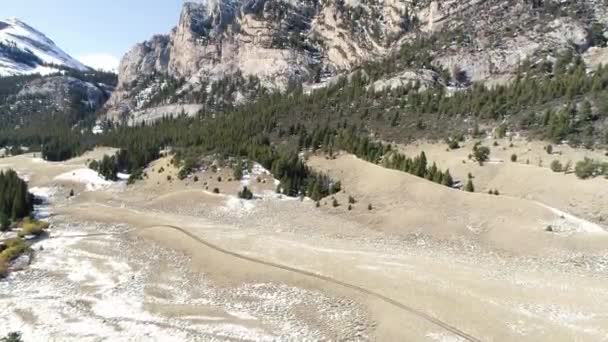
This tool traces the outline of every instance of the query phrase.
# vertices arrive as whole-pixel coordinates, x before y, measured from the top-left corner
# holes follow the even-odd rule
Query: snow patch
[[[462,338],[457,336],[446,333],[429,333],[425,336],[427,337],[433,341],[442,342],[462,342],[467,341]]]
[[[266,169],[260,164],[255,162],[252,168],[250,173],[248,169],[243,171],[243,176],[241,180],[241,185],[244,186],[248,186],[251,184],[251,180],[256,178],[259,176],[263,176],[270,175],[270,172]]]
[[[250,200],[245,200],[232,196],[230,196],[225,203],[224,210],[237,215],[242,214],[247,214],[251,212],[255,207],[254,201]]]
[[[548,209],[561,218],[552,223],[551,226],[552,231],[556,233],[569,234],[579,233],[598,234],[608,234],[606,230],[599,225],[589,221],[580,218],[555,208],[551,207],[539,202],[536,203]]]
[[[227,311],[228,314],[239,319],[244,320],[257,320],[257,318],[248,313],[244,312],[236,311]]]
[[[120,173],[117,173],[117,178],[120,180],[126,181],[127,180],[130,178],[130,174],[122,173],[118,172]]]
[[[113,182],[108,181],[101,177],[96,171],[87,168],[83,168],[62,174],[56,177],[55,176],[55,180],[72,182],[86,184],[86,191],[95,191],[107,188],[113,184]]]

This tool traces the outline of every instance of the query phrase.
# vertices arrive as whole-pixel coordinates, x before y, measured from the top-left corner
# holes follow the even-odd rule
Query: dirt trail
[[[181,233],[201,244],[220,253],[239,259],[282,270],[313,278],[344,287],[378,299],[418,317],[446,330],[468,341],[475,342],[481,342],[481,340],[476,338],[465,332],[417,309],[374,291],[339,280],[335,278],[296,268],[248,256],[232,251],[226,249],[201,238],[185,229],[174,225],[154,225],[152,226],[144,227],[122,233],[91,234],[53,237],[56,239],[80,238],[106,236],[130,234],[135,231],[140,231],[160,228],[167,229],[171,229]]]

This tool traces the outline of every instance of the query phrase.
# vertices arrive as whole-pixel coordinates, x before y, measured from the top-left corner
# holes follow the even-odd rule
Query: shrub
[[[455,150],[460,148],[459,141],[455,139],[448,139],[448,145],[449,149],[454,150]]]
[[[172,176],[171,175],[167,175],[166,180],[167,178],[167,181],[171,182],[172,180]]]
[[[6,337],[0,338],[0,342],[23,342],[23,340],[21,336],[21,333],[17,332],[10,332]]]
[[[246,186],[238,193],[238,197],[242,199],[248,200],[252,200],[254,196],[247,186]]]
[[[39,236],[44,233],[45,229],[49,229],[49,223],[47,222],[37,220],[25,219],[22,225],[22,229],[19,233],[19,236],[22,237],[29,235]]]
[[[28,247],[27,246],[24,241],[18,238],[10,239],[4,241],[7,247],[0,255],[0,260],[4,260],[8,262],[16,258],[26,251]]]
[[[339,203],[336,198],[333,198],[332,206],[335,207],[339,207],[340,204]]]
[[[130,185],[134,184],[137,180],[142,180],[144,175],[143,168],[139,168],[132,172],[127,181],[127,184]]]
[[[319,201],[317,201],[315,205],[317,209],[318,208],[321,206]]]
[[[193,179],[194,182],[198,182],[199,181],[199,177],[198,176],[194,176]]]
[[[220,192],[219,187],[218,189],[217,187],[213,189],[213,193],[216,194],[220,194]]]
[[[575,173],[579,178],[584,179],[595,177],[599,175],[608,175],[608,163],[604,162],[604,163],[599,162],[589,158],[586,158],[582,161],[577,162],[575,169]]]
[[[74,191],[72,188],[69,193],[69,197],[74,197],[75,195]]]
[[[511,162],[517,162],[518,158],[516,154],[512,154],[511,157]]]
[[[547,145],[545,148],[545,149],[547,153],[548,154],[552,154],[553,152],[553,146],[551,145]]]
[[[348,210],[351,211],[352,211],[353,208],[352,205],[349,204],[348,206]]]
[[[221,176],[217,178],[218,183],[219,182],[222,182],[222,177]]]
[[[563,166],[559,160],[553,160],[550,165],[551,170],[555,172],[562,172],[563,170]]]
[[[333,194],[338,193],[340,192],[342,188],[341,183],[342,182],[338,181],[334,183],[333,183],[330,188],[330,193]]]
[[[371,211],[373,210],[373,208],[372,204],[368,204],[368,210]]]
[[[353,196],[349,196],[348,200],[349,204],[356,204],[356,201],[354,197]]]

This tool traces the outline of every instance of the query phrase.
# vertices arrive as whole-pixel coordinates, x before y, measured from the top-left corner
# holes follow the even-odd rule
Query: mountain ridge
[[[43,33],[17,18],[13,17],[8,19],[0,21],[0,76],[14,76],[38,73],[44,75],[54,73],[66,68],[82,71],[90,71],[91,69],[67,54]]]

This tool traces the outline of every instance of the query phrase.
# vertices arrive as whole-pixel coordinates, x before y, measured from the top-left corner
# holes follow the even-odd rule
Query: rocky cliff
[[[184,5],[178,25],[167,35],[161,35],[137,45],[125,55],[120,65],[118,88],[106,106],[107,116],[112,120],[127,119],[133,122],[149,108],[169,105],[179,111],[179,104],[200,104],[203,111],[216,111],[223,106],[247,101],[261,92],[288,89],[293,86],[321,86],[333,77],[348,72],[367,63],[390,63],[390,55],[409,53],[416,56],[416,63],[390,68],[389,64],[378,78],[377,90],[417,81],[427,86],[466,85],[476,82],[496,83],[509,81],[523,62],[554,61],[560,50],[569,49],[584,55],[591,47],[603,45],[608,19],[605,0],[445,0],[441,1],[419,0],[208,0]],[[424,58],[416,51],[403,51],[414,46],[424,51]],[[606,55],[592,49],[595,56]]]
[[[79,120],[91,117],[104,105],[110,96],[112,87],[104,84],[88,80],[84,77],[78,78],[67,75],[53,75],[44,77],[37,76],[5,78],[0,80],[0,128],[20,126],[36,120],[46,120],[52,118],[56,118],[67,123],[73,123]],[[6,86],[9,82],[10,86]]]

